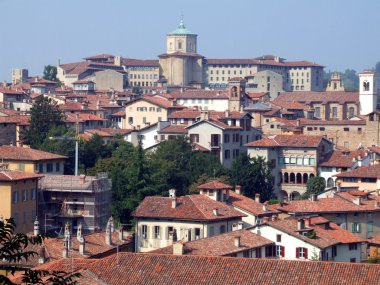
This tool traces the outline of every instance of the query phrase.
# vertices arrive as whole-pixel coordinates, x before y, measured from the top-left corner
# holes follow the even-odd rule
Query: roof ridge
[[[185,198],[186,196],[190,198],[191,202],[193,203],[195,207],[202,215],[205,219],[209,219],[205,214],[198,206],[192,198],[193,197],[195,197],[197,195],[203,195],[201,194],[198,194],[194,195],[186,195]],[[211,198],[210,200],[212,200]]]

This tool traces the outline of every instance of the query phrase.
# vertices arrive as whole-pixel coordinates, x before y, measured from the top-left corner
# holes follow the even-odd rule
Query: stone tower
[[[326,88],[326,91],[345,91],[343,82],[342,81],[339,73],[335,72],[333,74],[332,72],[331,78]]]
[[[202,84],[203,74],[203,57],[197,53],[197,34],[193,33],[185,27],[183,20],[181,20],[178,28],[167,35],[167,46],[166,53],[159,55],[159,60],[163,75],[167,80],[168,86],[177,87],[190,86],[200,88]]]
[[[366,70],[359,74],[359,93],[360,111],[360,115],[366,115],[375,111],[377,106],[377,89],[376,74],[374,71]]]
[[[245,94],[246,79],[239,77],[235,77],[237,78],[231,78],[228,83],[229,108],[229,111],[240,111],[243,106],[244,106]]]

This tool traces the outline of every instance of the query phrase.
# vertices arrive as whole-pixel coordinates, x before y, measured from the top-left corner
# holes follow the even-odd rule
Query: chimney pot
[[[213,214],[214,216],[218,216],[219,212],[218,214],[218,209],[216,208],[213,209]]]
[[[263,211],[266,212],[268,211],[268,202],[265,202],[263,205]]]
[[[34,236],[40,235],[39,234],[39,222],[37,216],[34,223]]]
[[[311,194],[311,201],[313,201],[314,202],[318,200],[318,198],[317,194]]]
[[[183,255],[184,253],[184,244],[181,242],[176,242],[178,243],[174,243],[173,246],[173,255]]]
[[[305,227],[305,223],[304,219],[299,219],[297,222],[297,229],[300,230],[304,229]]]
[[[255,194],[255,202],[260,203],[260,194]]]
[[[85,240],[83,236],[82,235],[79,241],[80,242],[79,247],[79,253],[84,256],[85,254]]]
[[[239,195],[241,195],[241,186],[237,185],[235,187],[235,193]]]
[[[234,239],[234,244],[236,247],[240,247],[240,236],[235,236]]]
[[[361,205],[361,197],[356,197],[356,198],[353,202],[357,205]]]
[[[172,199],[172,207],[173,209],[176,208],[177,204],[177,198],[175,197],[173,198]]]

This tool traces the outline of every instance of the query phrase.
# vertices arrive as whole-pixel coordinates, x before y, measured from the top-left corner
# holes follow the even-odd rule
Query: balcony
[[[221,147],[221,143],[217,141],[213,142],[209,142],[210,148],[213,149],[220,149]]]

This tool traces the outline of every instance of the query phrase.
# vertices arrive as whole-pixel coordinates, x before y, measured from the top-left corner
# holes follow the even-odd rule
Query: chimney
[[[112,215],[109,220],[110,222],[111,232],[112,234],[115,230],[114,225],[114,221]]]
[[[304,219],[305,225],[306,227],[310,227],[311,223],[311,217],[308,217]]]
[[[173,209],[176,208],[177,204],[177,198],[175,197],[173,198],[172,199],[172,207]]]
[[[66,242],[67,240],[67,244],[66,246],[68,250],[71,249],[72,244],[71,237],[71,233],[69,223],[66,223],[65,226],[65,230],[64,235]]]
[[[300,219],[298,220],[297,221],[297,230],[301,230],[305,228],[305,224],[304,219]]]
[[[234,239],[234,244],[236,247],[240,247],[240,236],[235,236]]]
[[[266,212],[268,211],[268,202],[265,202],[263,205],[263,211]]]
[[[82,223],[79,223],[77,230],[77,239],[79,242],[82,236]]]
[[[233,231],[239,230],[243,229],[243,222],[239,221],[241,222],[234,223],[233,226]]]
[[[39,254],[38,264],[42,264],[45,263],[45,247],[42,246],[40,249]]]
[[[255,202],[260,203],[260,194],[255,194]]]
[[[342,183],[338,182],[336,184],[336,191],[339,192],[341,191],[341,184]]]
[[[173,255],[183,255],[184,253],[184,244],[181,242],[176,242],[178,243],[174,243],[173,246]]]
[[[83,185],[85,181],[86,177],[84,174],[82,174],[79,176],[80,180],[80,184]]]
[[[39,234],[39,222],[37,216],[34,223],[34,236],[40,235]]]
[[[216,208],[213,209],[213,214],[214,216],[218,216],[218,209]]]
[[[357,197],[353,200],[354,204],[359,205],[361,205],[361,197]]]
[[[170,189],[169,192],[169,197],[171,198],[175,198],[176,196],[176,190],[174,189]]]
[[[65,236],[64,241],[63,248],[62,257],[64,258],[68,258],[69,244],[69,240],[67,236]]]
[[[119,239],[120,241],[124,241],[124,236],[123,227],[120,227],[119,232]]]
[[[229,111],[227,109],[225,112],[225,117],[228,118],[229,116]]]
[[[235,188],[235,193],[239,195],[241,195],[241,186],[240,185],[236,185]]]
[[[269,222],[269,220],[270,220],[268,216],[265,216],[263,219],[264,224],[265,222]]]
[[[85,254],[85,240],[83,236],[82,235],[79,241],[79,252],[83,257]]]
[[[110,219],[112,218],[110,218],[107,223],[105,237],[105,243],[110,246],[112,245],[111,232],[111,225],[110,221],[111,223]]]
[[[313,201],[314,202],[318,200],[318,198],[317,194],[311,194],[311,201]]]

